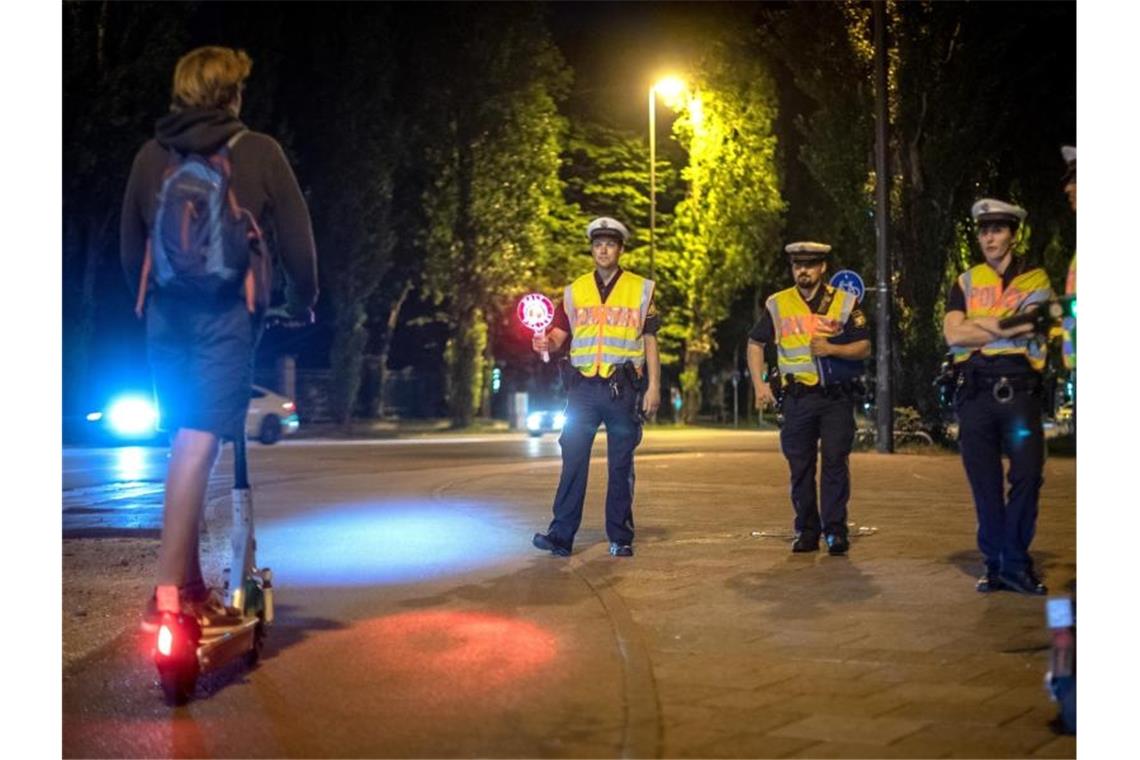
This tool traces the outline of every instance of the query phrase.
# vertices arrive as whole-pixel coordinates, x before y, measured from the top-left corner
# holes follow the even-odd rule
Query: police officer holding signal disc
[[[606,424],[608,474],[605,513],[611,556],[632,556],[634,471],[633,455],[642,435],[642,418],[654,416],[660,401],[660,367],[656,338],[659,321],[653,304],[654,282],[622,269],[618,262],[630,235],[625,226],[613,218],[601,217],[591,221],[586,230],[596,270],[582,276],[565,288],[563,300],[547,335],[533,338],[532,348],[537,352],[561,350],[569,338],[568,401],[565,423],[559,441],[562,452],[563,467],[553,505],[554,516],[546,533],[535,533],[532,544],[557,556],[568,556],[581,521],[587,484],[590,455],[598,426]]]
[[[1046,594],[1046,587],[1037,576],[1028,550],[1034,535],[1044,459],[1044,438],[1042,424],[1042,374],[1046,360],[1045,344],[1028,323],[1002,329],[1000,320],[1047,302],[1053,294],[1046,272],[1012,253],[1017,230],[1028,214],[1023,208],[1000,200],[982,199],[973,204],[972,213],[984,261],[960,275],[951,288],[946,307],[943,333],[952,353],[957,371],[955,405],[958,417],[960,451],[975,503],[977,518],[977,540],[987,568],[975,586],[980,593],[1006,589],[1028,594]],[[1002,456],[1010,458],[1008,495],[1004,492]]]
[[[858,307],[856,295],[823,282],[831,246],[814,242],[796,242],[786,246],[795,285],[768,297],[761,317],[749,335],[747,357],[758,409],[775,403],[776,389],[764,380],[764,346],[775,344],[780,380],[784,394],[783,406],[784,422],[780,432],[781,447],[789,465],[796,537],[792,552],[817,552],[822,532],[832,556],[848,552],[847,507],[850,490],[848,458],[855,438],[854,403],[862,388],[854,377],[839,377],[829,368],[832,358],[849,364],[869,357],[871,348],[866,319]],[[821,505],[817,508],[816,473],[817,449],[822,455],[819,501]]]

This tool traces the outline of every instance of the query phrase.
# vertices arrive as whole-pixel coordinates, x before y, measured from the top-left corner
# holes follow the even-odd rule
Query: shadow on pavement
[[[954,552],[946,556],[946,560],[964,574],[973,577],[979,576],[984,572],[985,568],[981,553],[975,549]],[[1056,554],[1051,552],[1032,550],[1030,553],[1033,559],[1035,566],[1041,570],[1043,575],[1050,567],[1055,565],[1058,558]],[[1073,564],[1069,563],[1068,567],[1076,568]]]
[[[878,596],[880,591],[874,582],[846,557],[833,557],[823,554],[790,555],[781,563],[777,563],[760,571],[739,574],[726,579],[726,587],[753,601],[775,605],[774,613],[789,618],[810,618],[824,615],[833,605],[855,603]]]

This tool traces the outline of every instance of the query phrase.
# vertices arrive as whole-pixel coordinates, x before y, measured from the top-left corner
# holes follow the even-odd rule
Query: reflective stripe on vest
[[[1001,318],[1014,315],[1032,304],[1043,304],[1054,296],[1047,275],[1042,268],[1032,268],[1014,277],[1008,286],[1003,286],[1002,276],[985,262],[971,268],[958,277],[958,282],[965,297],[967,318],[990,316]],[[965,362],[975,351],[987,356],[1006,355],[1024,355],[1031,367],[1039,371],[1043,369],[1046,357],[1045,342],[1038,335],[1012,339],[1000,338],[980,347],[950,347],[956,363]]]
[[[766,307],[772,319],[777,348],[779,370],[784,379],[793,376],[796,382],[806,385],[816,385],[820,382],[818,365],[811,353],[810,342],[821,324],[830,324],[836,334],[842,331],[856,304],[856,298],[846,291],[827,285],[822,285],[832,296],[832,300],[825,314],[814,314],[795,286],[774,294],[766,301]]]
[[[637,275],[624,271],[619,273],[606,302],[602,303],[594,273],[582,276],[565,288],[563,303],[571,326],[570,363],[584,376],[610,376],[616,366],[628,361],[639,367],[644,364],[645,357],[642,333],[653,293],[654,283]]]

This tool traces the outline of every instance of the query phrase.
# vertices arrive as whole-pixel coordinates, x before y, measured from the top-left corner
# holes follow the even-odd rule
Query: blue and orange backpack
[[[148,284],[152,281],[157,289],[204,301],[217,301],[242,294],[251,313],[256,309],[260,270],[266,266],[263,235],[253,214],[239,205],[230,185],[232,171],[231,150],[246,130],[237,133],[211,156],[171,151],[158,196],[155,215],[148,238],[136,309],[140,317],[144,311]]]

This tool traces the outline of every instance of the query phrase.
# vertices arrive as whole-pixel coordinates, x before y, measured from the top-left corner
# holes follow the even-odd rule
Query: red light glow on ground
[[[374,677],[381,671],[385,682],[403,691],[432,691],[436,700],[449,694],[461,700],[499,689],[533,677],[556,656],[557,639],[546,630],[527,621],[476,612],[424,611],[398,614],[360,623],[347,630],[329,634],[327,645],[352,647],[359,654],[358,666]],[[332,638],[344,638],[352,641],[332,642]]]

